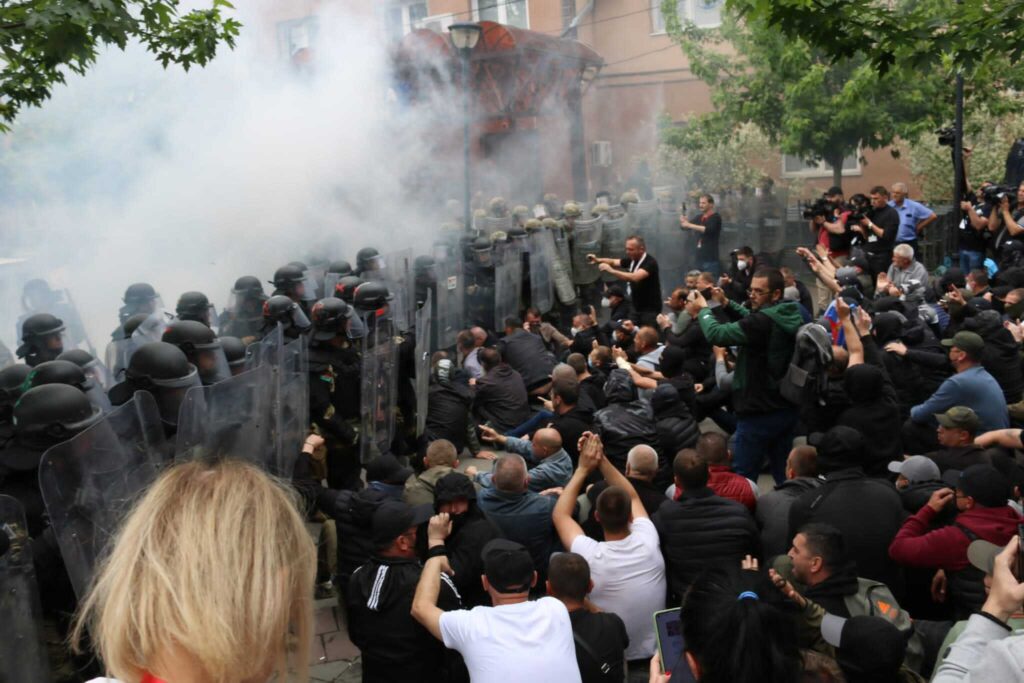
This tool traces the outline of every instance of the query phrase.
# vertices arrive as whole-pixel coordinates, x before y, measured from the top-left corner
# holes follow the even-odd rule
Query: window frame
[[[650,35],[655,36],[666,35],[666,30],[664,24],[664,18],[660,9],[662,4],[661,0],[649,0],[649,11],[651,23],[651,30]],[[696,16],[696,3],[702,0],[677,0],[677,11],[688,21],[696,23],[693,18]],[[696,24],[698,29],[713,29],[721,26],[721,12],[724,8],[724,0],[718,0],[719,4],[719,18],[717,23],[704,25]],[[655,22],[656,16],[661,18],[661,28],[656,27]]]
[[[395,9],[401,9],[401,36],[403,37],[407,35],[417,28],[416,24],[411,17],[411,7],[419,5],[423,5],[427,14],[418,21],[423,21],[430,17],[429,0],[393,0],[384,6],[383,11],[384,14],[385,30],[390,39],[392,36],[392,27],[390,21],[390,12]]]
[[[507,9],[509,2],[515,0],[495,0],[498,13],[498,23],[528,30],[530,27],[530,13],[529,0],[521,0],[525,11],[525,26],[520,26],[508,23],[508,14]],[[474,21],[481,22],[480,13],[480,0],[472,0],[472,9]]]

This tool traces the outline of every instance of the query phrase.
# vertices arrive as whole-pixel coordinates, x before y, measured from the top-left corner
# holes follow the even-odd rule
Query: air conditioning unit
[[[612,164],[612,147],[610,141],[595,141],[592,143],[591,156],[591,162],[593,166],[600,167],[610,167]]]

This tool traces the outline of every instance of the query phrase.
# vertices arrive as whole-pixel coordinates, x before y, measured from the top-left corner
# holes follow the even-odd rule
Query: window
[[[793,177],[829,177],[833,175],[831,165],[823,161],[815,163],[809,162],[794,155],[784,154],[782,162],[782,171],[784,176]],[[860,175],[859,152],[844,158],[842,165],[842,176],[848,176]]]
[[[396,2],[387,7],[385,14],[386,29],[388,37],[392,40],[397,41],[412,31],[420,27],[419,25],[428,15],[428,4],[425,0],[417,2]]]
[[[527,0],[474,0],[475,17],[476,21],[491,21],[524,29],[529,28],[527,5]]]
[[[279,53],[284,60],[290,59],[300,51],[314,46],[318,29],[318,19],[313,15],[299,19],[279,22],[277,26]]]
[[[721,24],[721,13],[725,0],[677,0],[677,12],[680,20],[691,22],[699,28],[715,28]],[[661,10],[662,6],[662,0],[650,0],[651,5],[652,33],[656,34],[665,33],[665,26],[664,17]]]

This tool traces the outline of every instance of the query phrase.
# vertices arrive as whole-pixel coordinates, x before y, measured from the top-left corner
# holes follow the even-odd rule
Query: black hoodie
[[[844,387],[851,404],[840,414],[836,424],[857,429],[871,446],[865,453],[864,469],[869,476],[887,477],[888,473],[888,462],[901,460],[903,455],[900,434],[902,423],[894,389],[880,368],[872,365],[862,364],[848,368],[845,374]]]
[[[1002,389],[1007,404],[1019,402],[1024,394],[1024,376],[1021,365],[1020,346],[1009,331],[1003,327],[1000,315],[994,311],[984,311],[964,322],[964,329],[975,332],[983,338],[985,345],[982,357],[982,365],[997,381]]]
[[[657,427],[652,410],[649,405],[639,400],[634,382],[627,371],[620,369],[613,369],[610,374],[604,388],[609,405],[594,414],[594,426],[603,443],[606,456],[617,469],[624,472],[628,451],[633,447],[639,445],[648,445],[660,452],[660,444]]]

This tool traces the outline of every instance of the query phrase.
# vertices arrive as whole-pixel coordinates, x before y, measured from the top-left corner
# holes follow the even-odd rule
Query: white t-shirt
[[[647,517],[635,519],[631,526],[629,536],[621,540],[599,542],[584,535],[577,536],[572,543],[571,551],[584,557],[589,563],[594,589],[589,596],[592,603],[602,610],[616,614],[623,620],[630,642],[625,654],[627,661],[650,658],[656,649],[653,613],[665,609],[667,586],[664,560],[660,549],[659,536],[652,522]]]
[[[553,597],[544,597],[539,600],[495,607],[478,606],[472,609],[446,612],[440,616],[440,628],[444,645],[461,653],[473,683],[581,683],[580,675],[576,659],[572,627],[568,612],[563,603]]]

